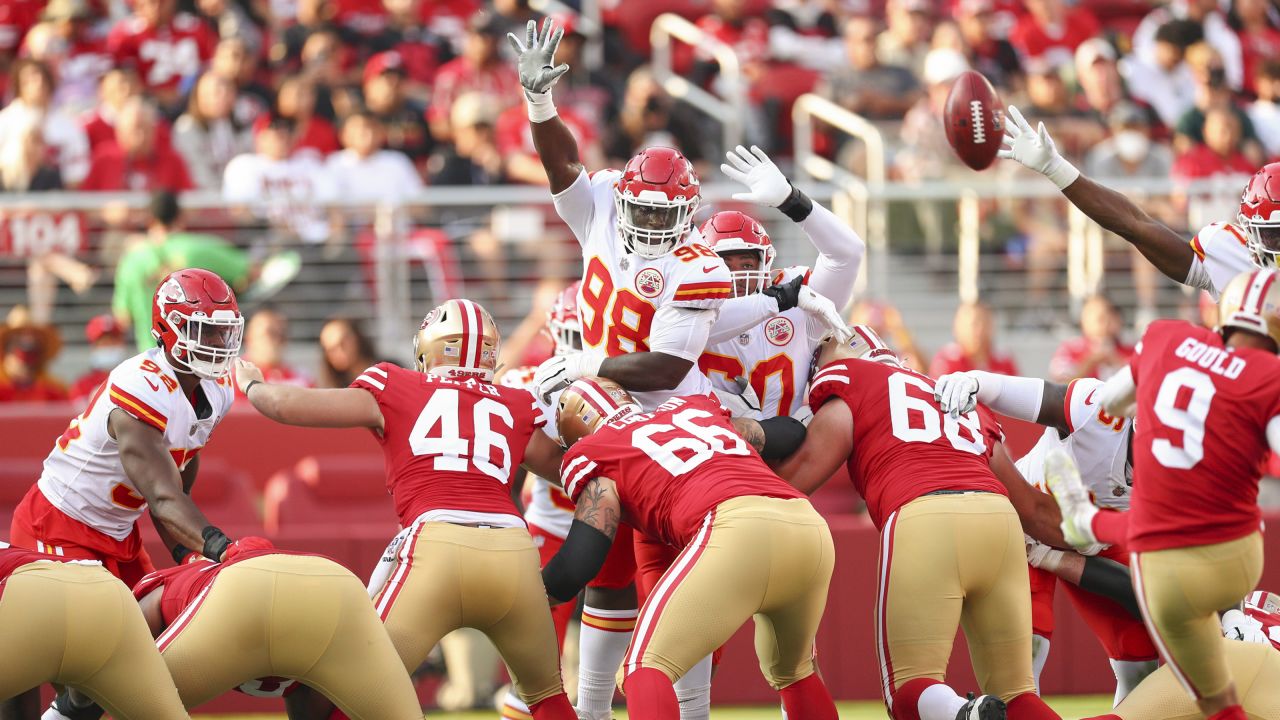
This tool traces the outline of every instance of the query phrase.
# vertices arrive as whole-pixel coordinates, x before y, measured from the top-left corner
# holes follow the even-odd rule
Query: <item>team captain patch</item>
[[[646,268],[637,274],[634,282],[636,290],[644,297],[650,299],[654,298],[661,294],[665,285],[663,276],[657,269],[651,268]]]
[[[767,340],[772,344],[779,346],[785,346],[791,341],[794,335],[794,327],[791,321],[785,317],[778,316],[773,318],[766,322],[764,329],[764,333]]]

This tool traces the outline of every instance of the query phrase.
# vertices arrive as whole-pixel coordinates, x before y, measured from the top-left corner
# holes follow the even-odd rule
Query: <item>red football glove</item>
[[[269,540],[265,538],[256,536],[246,536],[232,543],[226,550],[223,555],[222,562],[230,562],[234,557],[251,551],[262,550],[269,550],[275,548],[274,544]]]

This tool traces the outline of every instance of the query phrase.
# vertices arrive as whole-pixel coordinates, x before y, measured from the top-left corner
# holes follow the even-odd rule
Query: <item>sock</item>
[[[960,697],[950,686],[940,683],[931,685],[923,690],[920,694],[918,702],[919,717],[923,720],[954,720],[968,699]]]
[[[710,696],[712,663],[710,655],[696,664],[673,684],[680,707],[681,720],[710,720]]]
[[[1060,716],[1055,712],[1037,695],[1033,693],[1024,693],[1013,698],[1007,703],[1006,717],[1010,720],[1062,720]]]
[[[1117,706],[1143,679],[1157,668],[1159,664],[1159,660],[1139,661],[1126,661],[1111,659],[1110,662],[1117,681],[1117,685],[1113,702],[1113,707]]]
[[[557,694],[536,703],[530,707],[530,713],[535,720],[578,720],[577,715],[563,691]]]
[[[783,706],[783,720],[794,717],[809,720],[838,720],[838,714],[834,703],[824,682],[816,672],[780,690]]]
[[[617,674],[631,640],[638,613],[638,609],[618,610],[605,610],[584,606],[579,641],[580,652],[577,709],[585,713],[607,717],[612,707]]]
[[[533,717],[529,710],[528,706],[516,696],[513,689],[509,689],[503,702],[500,717],[504,720],[529,720]]]
[[[1123,545],[1127,542],[1128,532],[1128,513],[1108,510],[1099,510],[1094,516],[1091,522],[1091,528],[1096,540],[1100,543],[1115,545]]]
[[[1041,675],[1044,668],[1047,663],[1051,642],[1048,638],[1033,634],[1032,636],[1033,668],[1035,682],[1038,694],[1041,684]]]
[[[641,668],[625,676],[624,688],[629,716],[646,720],[680,720],[680,709],[673,685],[666,675],[654,668]]]
[[[920,712],[919,701],[922,693],[931,686],[943,684],[939,681],[926,678],[917,678],[906,682],[893,692],[891,714],[894,720],[922,720]],[[945,720],[954,720],[954,712],[950,717]]]
[[[1240,705],[1234,705],[1228,707],[1209,717],[1209,720],[1248,720],[1247,716]]]

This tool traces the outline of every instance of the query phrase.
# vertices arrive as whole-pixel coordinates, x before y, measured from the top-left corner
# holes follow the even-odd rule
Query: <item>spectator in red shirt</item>
[[[450,108],[456,99],[466,92],[479,92],[488,95],[502,108],[515,103],[521,96],[519,81],[513,65],[498,55],[498,44],[503,32],[502,22],[487,11],[472,16],[462,54],[441,67],[437,75],[431,106],[427,115],[432,135],[438,141],[451,141]]]
[[[294,128],[292,151],[295,155],[302,152],[314,153],[321,160],[341,148],[337,132],[332,123],[316,113],[316,94],[312,83],[300,74],[284,78],[279,85],[275,113],[265,113],[259,116],[253,126],[253,134],[261,133],[275,117],[287,119]]]
[[[997,32],[997,3],[993,0],[958,0],[954,12],[961,35],[969,49],[969,60],[974,69],[984,75],[997,87],[1007,87],[1020,71],[1020,61],[1017,52],[1004,36]]]
[[[534,147],[526,110],[521,106],[508,107],[498,118],[496,128],[496,138],[497,150],[501,157],[505,174],[510,181],[528,184],[546,186],[549,180]],[[565,107],[558,110],[559,116],[571,130],[578,143],[581,159],[585,167],[599,167],[603,165],[595,127],[572,109]]]
[[[1181,180],[1192,180],[1232,174],[1251,175],[1257,167],[1240,150],[1242,135],[1240,121],[1232,108],[1215,107],[1206,112],[1203,129],[1204,140],[1176,158],[1172,171],[1174,178]]]
[[[287,318],[275,309],[268,307],[256,311],[245,325],[243,358],[255,364],[263,373],[266,382],[287,384],[302,387],[312,387],[313,383],[310,377],[285,361],[284,355],[287,348],[289,327]],[[247,401],[243,393],[237,390],[235,401],[239,403]]]
[[[85,334],[90,346],[89,355],[90,369],[73,383],[69,390],[69,398],[76,403],[81,403],[87,400],[115,367],[128,356],[128,351],[125,344],[124,328],[116,318],[109,313],[93,317],[86,325]]]
[[[181,97],[180,86],[183,80],[197,75],[211,58],[217,43],[217,36],[209,26],[193,15],[176,12],[176,0],[133,0],[134,15],[119,22],[112,29],[107,40],[107,46],[118,66],[131,65],[136,68],[145,88],[166,108],[176,108]]]
[[[745,72],[751,77],[755,74],[750,68],[768,59],[769,43],[769,26],[763,18],[746,14],[747,6],[746,0],[712,0],[712,13],[697,19],[696,25],[717,40],[733,49],[742,63]],[[710,61],[710,53],[700,52],[700,60]]]
[[[1228,23],[1240,38],[1243,67],[1243,76],[1244,88],[1248,93],[1256,93],[1255,81],[1260,65],[1269,60],[1280,59],[1280,27],[1277,27],[1275,4],[1266,0],[1233,0],[1228,17]]]
[[[1012,357],[994,350],[994,320],[991,309],[983,302],[970,302],[959,305],[954,316],[953,333],[954,340],[936,353],[929,367],[929,374],[935,378],[945,374],[964,371],[981,370],[1008,375],[1018,375],[1018,369]]]
[[[447,41],[423,25],[421,19],[421,0],[382,0],[388,13],[387,25],[377,36],[370,39],[365,45],[369,50],[369,57],[361,57],[362,64],[366,64],[372,55],[389,51],[395,51],[402,61],[405,71],[405,92],[407,96],[424,105],[429,100],[432,82],[441,62],[441,55],[447,51]],[[564,86],[563,77],[557,87]]]
[[[65,387],[48,372],[48,367],[61,348],[61,340],[53,326],[35,324],[26,306],[13,306],[7,317],[6,325],[0,329],[0,402],[52,402],[65,400],[68,396]]]
[[[1050,362],[1050,380],[1059,383],[1066,383],[1077,378],[1095,378],[1104,380],[1127,365],[1134,352],[1133,346],[1123,342],[1122,337],[1123,322],[1118,309],[1103,295],[1091,295],[1082,305],[1080,319],[1081,336],[1069,339],[1060,344]]]
[[[1078,7],[1067,7],[1065,0],[1027,0],[1026,7],[1028,12],[1020,18],[1010,35],[1010,41],[1024,58],[1041,58],[1054,65],[1068,65],[1072,62],[1076,48],[1084,41],[1098,34],[1100,29],[1098,21],[1088,10]]]
[[[141,94],[141,84],[133,68],[117,68],[108,69],[98,83],[98,100],[96,106],[80,120],[88,140],[90,150],[96,149],[102,142],[114,140],[115,130],[115,121],[120,109],[128,99]]]
[[[126,101],[115,121],[115,140],[101,143],[94,151],[89,173],[81,187],[85,191],[144,191],[167,190],[175,192],[194,188],[184,161],[169,144],[160,142],[157,137],[158,111],[150,102],[140,97],[133,97]]]
[[[1221,54],[1207,43],[1199,43],[1187,49],[1186,62],[1194,79],[1194,104],[1179,119],[1175,128],[1174,147],[1176,152],[1186,152],[1196,144],[1203,142],[1203,127],[1206,112],[1213,108],[1226,109],[1235,115],[1241,129],[1241,150],[1254,164],[1261,164],[1262,154],[1252,122],[1244,111],[1237,105],[1235,94],[1226,84],[1224,63]]]
[[[58,78],[51,106],[55,111],[71,115],[78,115],[90,110],[95,103],[98,82],[102,75],[113,66],[113,59],[107,51],[104,38],[93,27],[94,14],[85,0],[52,0],[41,17],[42,22],[29,31],[23,43],[23,54],[46,63]]]

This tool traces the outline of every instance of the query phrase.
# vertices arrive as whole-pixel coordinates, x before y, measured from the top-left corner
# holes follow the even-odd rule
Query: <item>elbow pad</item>
[[[598,572],[603,564],[612,544],[612,539],[594,527],[575,519],[562,547],[542,570],[542,578],[548,595],[560,602],[566,602],[574,598]]]
[[[773,460],[786,458],[795,452],[803,442],[807,433],[807,428],[801,421],[789,416],[779,416],[764,420],[759,423],[765,436],[764,446],[760,454],[764,460]]]

